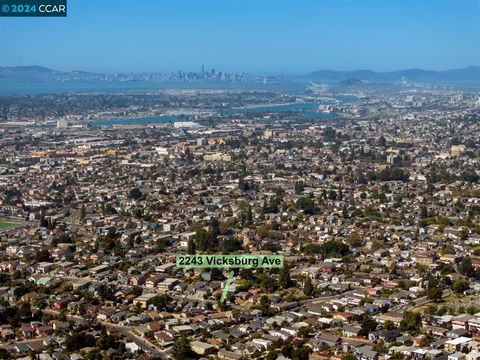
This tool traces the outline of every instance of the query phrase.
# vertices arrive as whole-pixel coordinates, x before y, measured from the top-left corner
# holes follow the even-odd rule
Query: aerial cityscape
[[[23,46],[0,37],[0,46],[10,49],[0,57],[0,359],[81,360],[111,359],[340,360],[480,360],[480,1],[250,1],[145,1],[116,3],[106,0],[69,4],[67,17],[45,19],[0,17],[0,33],[18,33]],[[237,29],[263,29],[263,21],[274,28],[257,35],[262,41],[271,30],[272,40],[260,46],[254,36],[236,44],[244,55],[223,53],[224,36],[238,41]],[[336,39],[327,56],[310,59],[310,41],[302,38],[304,27],[327,43]],[[343,43],[349,35],[353,40],[365,36],[372,46],[344,62]],[[128,53],[115,62],[100,47],[128,50],[129,43],[134,52],[143,46],[144,61]],[[62,27],[66,50],[54,56],[57,44],[43,44],[39,55],[34,42],[51,41]],[[382,35],[354,15],[365,15],[386,33]],[[119,20],[139,25],[127,35]],[[415,47],[426,40],[433,43],[425,53]],[[99,21],[98,12],[108,9],[112,17]],[[350,18],[352,28],[346,31],[340,24]],[[279,50],[285,66],[275,66]],[[76,38],[75,48],[69,48],[67,37]],[[130,18],[133,7],[145,11]],[[258,61],[258,67],[250,62],[249,51]],[[417,12],[410,17],[403,16],[413,7]],[[183,22],[206,25],[194,29]],[[217,18],[217,29],[208,27]],[[188,48],[191,57],[180,56]],[[39,40],[28,38],[37,31]]]

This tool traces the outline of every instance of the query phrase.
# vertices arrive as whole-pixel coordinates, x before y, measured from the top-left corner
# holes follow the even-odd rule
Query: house
[[[24,338],[29,338],[33,337],[34,333],[34,328],[29,324],[22,324],[20,327],[21,333]]]
[[[259,345],[263,350],[262,351],[267,349],[272,343],[272,341],[270,340],[260,338],[256,338],[251,341],[251,343]]]
[[[145,283],[145,287],[152,289],[153,288],[161,281],[163,280],[164,276],[163,276],[159,274],[152,274],[146,279]]]
[[[38,340],[39,341],[35,341],[29,342],[27,346],[28,346],[29,350],[33,351],[40,352],[45,350],[45,346],[43,345],[42,341]]]
[[[55,266],[53,263],[49,262],[41,262],[37,264],[36,273],[46,274],[53,270]]]
[[[288,340],[291,336],[289,333],[282,330],[270,330],[269,333],[272,337],[279,338],[283,340],[284,341]]]
[[[444,345],[445,351],[451,353],[459,351],[463,348],[463,346],[467,345],[471,343],[472,339],[467,337],[461,337],[446,341]]]
[[[174,343],[174,337],[169,333],[165,331],[158,331],[154,333],[154,338],[158,341],[161,346],[166,346]]]
[[[173,278],[168,278],[159,284],[158,285],[158,289],[162,291],[166,291],[171,290],[180,282],[177,279]]]
[[[212,345],[201,341],[196,340],[191,342],[191,347],[192,351],[199,355],[203,355],[202,356],[210,354],[214,352],[216,348]]]
[[[224,349],[222,349],[218,351],[218,355],[217,355],[220,359],[229,360],[241,360],[245,359],[243,355],[241,353],[229,351]]]
[[[133,300],[133,306],[139,306],[144,309],[148,307],[152,300],[157,294],[153,293],[147,293],[139,296]]]
[[[395,326],[399,326],[403,318],[403,314],[395,312],[389,312],[387,313],[376,315],[375,314],[374,319],[381,324],[385,323],[387,321],[391,321],[393,322]]]
[[[370,332],[368,335],[369,340],[373,341],[380,340],[384,341],[385,342],[390,342],[400,336],[400,331],[397,329],[392,329],[390,330],[381,330]]]
[[[480,352],[473,351],[467,354],[466,355],[466,360],[480,360]]]
[[[111,268],[110,267],[109,265],[103,265],[103,264],[92,268],[89,270],[92,275],[97,275],[107,271]]]
[[[302,274],[303,275],[307,276],[313,279],[315,279],[319,277],[321,273],[321,269],[318,267],[309,267],[303,269]]]
[[[74,290],[77,289],[87,289],[91,284],[91,280],[87,279],[74,279],[69,282],[71,283]]]
[[[461,337],[470,337],[470,332],[464,328],[454,328],[454,329],[447,331],[445,335],[446,335],[446,337],[453,339]]]
[[[441,261],[448,264],[456,264],[462,261],[463,257],[455,254],[444,254],[440,257],[440,261]]]
[[[461,352],[456,352],[452,354],[449,354],[448,356],[448,360],[466,360],[466,354],[465,354]]]
[[[194,333],[194,329],[192,326],[188,325],[178,325],[172,327],[172,330],[181,335],[189,335]]]
[[[354,352],[360,360],[377,360],[378,358],[378,353],[372,349],[373,348],[369,345],[364,345],[353,349]]]
[[[155,270],[161,273],[172,273],[172,272],[175,268],[175,263],[166,263],[156,267]]]
[[[118,311],[114,308],[103,308],[99,310],[97,314],[97,319],[101,321],[105,321],[107,320],[117,312]]]
[[[378,304],[373,304],[368,303],[364,304],[364,306],[365,310],[366,308],[367,313],[377,313],[381,311],[381,306]]]
[[[476,335],[480,333],[480,319],[476,318],[475,318],[468,321],[468,328],[472,333]]]
[[[447,360],[447,356],[443,351],[434,349],[432,350],[428,350],[425,355],[431,359],[434,360]]]
[[[313,338],[311,338],[305,345],[311,348],[313,352],[317,352],[321,351],[322,347],[326,346],[325,345],[324,343],[317,339]]]
[[[470,321],[476,318],[475,317],[471,315],[467,314],[461,314],[452,318],[452,329],[460,329],[458,328],[469,330],[469,321]]]
[[[360,326],[344,325],[342,329],[342,335],[348,337],[358,337],[361,331],[361,327]]]
[[[70,297],[63,297],[65,298],[58,299],[53,302],[53,307],[54,305],[55,309],[60,310],[66,308],[68,304],[74,300],[74,298]]]
[[[332,347],[335,346],[340,345],[342,340],[341,339],[340,337],[329,333],[323,333],[317,336],[316,335],[316,339],[328,346]]]
[[[52,356],[51,355],[47,353],[48,354],[42,354],[44,353],[38,355],[39,360],[54,360]]]
[[[145,283],[146,276],[143,274],[135,274],[137,275],[132,275],[129,280],[129,283],[133,286],[139,286]]]
[[[46,336],[52,334],[54,331],[53,327],[49,325],[45,325],[47,326],[42,326],[36,327],[35,331],[38,336]]]
[[[136,353],[140,351],[141,349],[141,347],[137,344],[134,342],[127,342],[125,345],[126,350],[132,353]]]

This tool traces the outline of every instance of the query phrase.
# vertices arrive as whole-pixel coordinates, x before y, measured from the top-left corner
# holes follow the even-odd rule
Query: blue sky
[[[405,68],[448,69],[480,64],[480,0],[456,1],[434,0],[323,1],[279,0],[255,1],[213,0],[209,1],[159,0],[68,0],[68,18],[0,18],[0,66],[27,65],[41,65],[61,70],[79,70],[107,72],[175,71],[179,69],[199,71],[201,64],[222,71],[245,71],[253,73],[276,73],[299,74],[326,68],[339,70],[366,69],[385,71]]]

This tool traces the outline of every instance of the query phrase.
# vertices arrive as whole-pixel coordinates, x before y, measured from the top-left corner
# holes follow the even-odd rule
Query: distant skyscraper
[[[202,65],[202,76],[203,80],[205,77],[205,68],[203,64]]]

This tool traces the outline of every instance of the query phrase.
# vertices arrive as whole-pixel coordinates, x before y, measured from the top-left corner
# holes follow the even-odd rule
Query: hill
[[[357,79],[370,82],[398,82],[404,80],[412,82],[431,83],[473,83],[480,84],[480,66],[472,66],[461,69],[457,69],[441,71],[437,71],[420,69],[411,69],[399,70],[388,72],[377,72],[370,70],[337,71],[333,70],[322,70],[311,73],[305,76],[309,80],[337,82],[343,81],[347,79]]]

